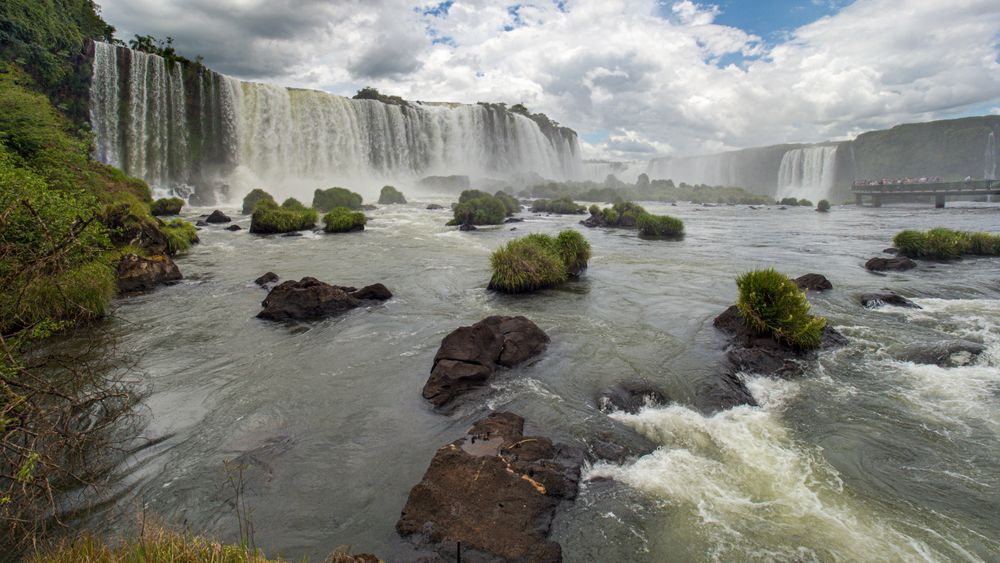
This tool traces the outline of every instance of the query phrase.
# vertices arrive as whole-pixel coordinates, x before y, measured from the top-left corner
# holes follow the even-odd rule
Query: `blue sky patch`
[[[753,1],[737,0],[720,0],[717,4],[721,10],[714,23],[738,28],[746,32],[759,36],[769,43],[781,42],[787,34],[797,28],[838,12],[843,8],[851,4],[854,0],[757,0]]]

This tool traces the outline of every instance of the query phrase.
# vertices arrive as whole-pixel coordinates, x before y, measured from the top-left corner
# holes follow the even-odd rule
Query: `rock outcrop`
[[[556,562],[562,560],[560,544],[547,538],[557,507],[563,500],[573,500],[577,495],[583,454],[579,449],[555,443],[544,437],[523,435],[524,419],[514,414],[504,412],[492,414],[474,423],[465,436],[437,450],[422,480],[411,491],[395,528],[399,534],[434,549],[449,561],[460,552],[462,561],[515,561]]]
[[[816,273],[808,273],[793,280],[802,291],[823,291],[833,289],[832,283],[823,275]]]
[[[273,272],[269,271],[257,278],[254,283],[262,287],[266,287],[277,282],[279,280],[279,276]]]
[[[208,223],[213,224],[224,223],[228,223],[232,221],[232,219],[219,210],[215,210],[204,220]]]
[[[884,292],[870,293],[861,295],[859,299],[860,303],[865,307],[871,309],[876,309],[886,305],[908,308],[920,309],[921,307],[908,299],[897,294],[891,291],[882,291]]]
[[[957,367],[970,364],[987,349],[983,344],[965,340],[944,340],[946,341],[915,343],[891,349],[890,353],[898,360],[922,364],[937,365],[941,367]]]
[[[117,283],[120,293],[126,293],[152,290],[159,285],[173,283],[181,280],[183,276],[174,262],[168,257],[164,255],[155,255],[148,258],[142,257],[136,254],[126,254],[120,259],[117,269]]]
[[[895,271],[905,271],[916,267],[918,265],[912,260],[904,256],[897,256],[890,258],[878,257],[874,257],[866,261],[865,268],[872,272]]]
[[[271,289],[262,303],[263,309],[257,316],[259,318],[278,321],[297,320],[316,320],[342,313],[361,306],[365,300],[385,300],[391,298],[391,293],[380,284],[370,286],[357,290],[352,287],[334,286],[310,277],[305,277],[298,281],[288,280]]]
[[[443,209],[442,205],[431,203],[433,204],[428,204],[426,207],[427,210],[438,210]]]
[[[607,413],[619,411],[634,414],[638,413],[640,409],[644,407],[666,405],[668,401],[665,395],[659,390],[645,382],[623,382],[602,390],[596,401],[598,407],[602,412]]]
[[[483,385],[495,372],[498,367],[513,367],[541,353],[550,341],[549,337],[536,325],[525,317],[491,316],[473,325],[458,328],[444,338],[435,356],[431,374],[423,389],[422,396],[438,408],[445,405],[463,393]]]

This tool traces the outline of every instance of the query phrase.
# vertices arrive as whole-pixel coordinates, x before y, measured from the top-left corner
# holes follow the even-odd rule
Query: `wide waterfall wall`
[[[778,187],[776,198],[794,197],[799,199],[806,198],[814,202],[819,200],[828,198],[834,185],[836,169],[837,146],[813,146],[789,150],[785,153],[780,164],[778,176]]]
[[[233,184],[237,193],[260,185],[283,195],[310,196],[312,189],[344,183],[356,188],[435,175],[459,174],[505,178],[533,174],[556,180],[580,177],[582,170],[576,133],[494,104],[444,104],[422,103],[389,104],[373,100],[356,100],[320,92],[243,81],[213,72],[199,65],[170,64],[161,57],[107,44],[95,43],[91,92],[91,119],[96,136],[95,157],[143,179],[162,192],[187,193],[221,183]]]

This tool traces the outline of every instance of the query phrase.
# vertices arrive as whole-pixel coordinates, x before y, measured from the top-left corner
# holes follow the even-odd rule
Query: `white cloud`
[[[998,61],[1000,10],[994,0],[956,0],[948,3],[913,0],[859,0],[835,13],[791,32],[780,44],[769,46],[744,30],[717,24],[718,6],[684,0],[669,5],[657,0],[569,0],[562,11],[553,0],[522,1],[519,9],[511,11],[512,2],[489,0],[455,0],[445,15],[424,15],[438,2],[395,0],[292,1],[244,0],[104,0],[106,19],[128,31],[174,36],[181,52],[205,55],[208,65],[241,76],[349,94],[368,83],[388,92],[422,100],[521,102],[580,132],[611,131],[606,142],[583,146],[587,155],[623,158],[648,158],[651,147],[658,154],[693,154],[773,143],[819,141],[904,122],[931,119],[1000,103],[1000,65]],[[745,57],[741,65],[718,66],[720,58]]]

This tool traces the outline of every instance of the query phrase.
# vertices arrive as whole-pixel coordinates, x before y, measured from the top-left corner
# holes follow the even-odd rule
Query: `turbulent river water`
[[[591,436],[608,427],[630,428],[657,443],[657,451],[621,465],[599,462],[585,467],[585,476],[613,478],[585,483],[577,501],[561,508],[552,531],[568,561],[759,560],[986,560],[1000,557],[1000,259],[921,264],[913,271],[876,276],[862,267],[903,228],[947,227],[1000,232],[1000,209],[989,204],[868,208],[836,207],[827,215],[804,209],[646,205],[650,211],[680,216],[688,232],[683,241],[644,241],[627,231],[585,229],[578,217],[522,214],[526,222],[466,234],[444,225],[450,213],[423,209],[431,201],[448,204],[448,198],[425,198],[418,204],[379,207],[364,233],[269,238],[207,226],[200,233],[202,243],[177,261],[186,278],[178,285],[119,301],[110,323],[150,390],[140,410],[144,445],[128,458],[113,502],[99,517],[111,529],[132,524],[138,509],[234,541],[240,530],[226,483],[225,460],[241,459],[257,545],[271,555],[318,560],[342,544],[396,561],[413,553],[393,530],[410,488],[419,481],[436,449],[462,435],[469,424],[491,410],[510,410],[527,418],[527,430],[583,447]],[[699,387],[719,374],[724,342],[711,320],[736,300],[735,276],[750,269],[771,266],[793,276],[818,271],[832,280],[834,290],[809,296],[815,310],[851,339],[847,348],[824,353],[805,376],[793,380],[747,379],[761,407],[741,407],[713,414],[697,409]],[[552,343],[538,361],[507,372],[449,416],[434,412],[420,395],[438,345],[447,332],[492,314],[525,314],[551,335]],[[516,235],[579,228],[593,246],[593,260],[580,281],[522,298],[487,293],[489,252]],[[383,282],[396,295],[391,301],[318,323],[283,325],[255,319],[265,292],[251,281],[269,269],[286,279],[310,276],[345,286]],[[604,415],[595,408],[595,395],[608,384],[644,378],[662,388],[674,403],[631,415]],[[970,364],[946,368],[897,361],[893,351],[898,345],[956,338],[984,342],[989,352]],[[861,308],[858,294],[889,287],[921,304],[921,310]],[[250,219],[224,207],[245,229]],[[209,210],[184,210],[189,220]]]

